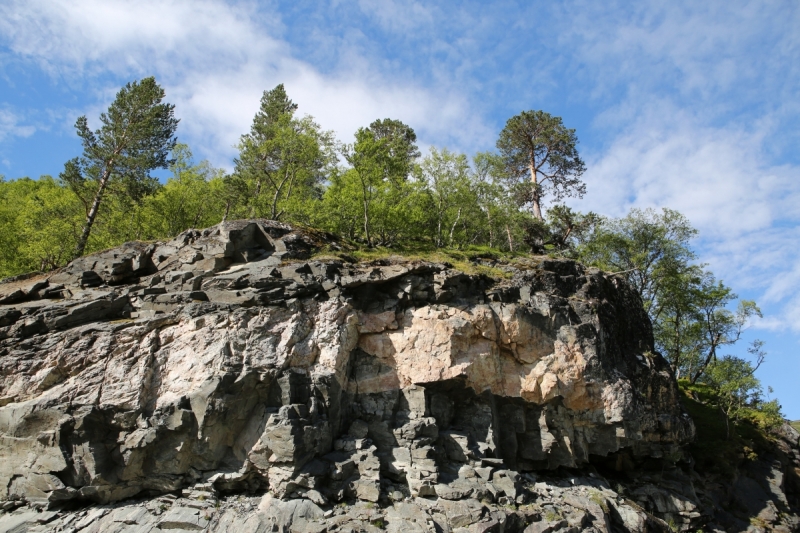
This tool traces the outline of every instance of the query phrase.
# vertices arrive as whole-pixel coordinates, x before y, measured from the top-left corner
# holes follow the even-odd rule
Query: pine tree
[[[150,171],[159,168],[167,168],[172,162],[169,158],[170,152],[177,142],[174,134],[179,121],[174,116],[174,105],[162,103],[165,93],[152,76],[137,82],[129,83],[118,92],[107,112],[100,115],[101,128],[93,132],[89,128],[86,116],[79,117],[75,125],[83,146],[83,156],[67,162],[61,177],[79,197],[86,210],[86,219],[74,253],[75,258],[83,254],[104,197],[108,190],[134,201],[139,200],[158,186],[158,181],[149,175]]]

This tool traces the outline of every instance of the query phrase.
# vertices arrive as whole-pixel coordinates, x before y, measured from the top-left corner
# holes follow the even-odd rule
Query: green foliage
[[[659,296],[671,290],[666,285],[676,283],[677,277],[693,273],[691,265],[696,257],[690,246],[690,241],[698,234],[686,218],[677,211],[665,208],[661,212],[651,209],[632,209],[627,216],[619,219],[607,219],[597,226],[594,233],[581,249],[581,259],[609,271],[624,273],[627,280],[642,298],[645,308],[653,318],[660,314],[659,304],[663,303]]]
[[[446,149],[440,151],[431,147],[429,154],[415,167],[414,176],[424,197],[421,210],[424,215],[425,237],[437,247],[463,249],[470,246],[487,243],[492,247],[502,247],[505,242],[503,235],[506,226],[515,224],[509,209],[511,205],[507,200],[507,193],[499,179],[499,165],[497,159],[489,154],[476,154],[472,168],[466,155],[453,153]]]
[[[210,166],[208,162],[194,163],[188,146],[178,144],[172,152],[173,162],[170,167],[172,175],[163,186],[157,185],[152,192],[134,203],[126,196],[108,195],[98,209],[98,215],[85,250],[89,252],[108,248],[130,240],[168,239],[191,227],[204,228],[220,222],[225,209],[222,172]],[[85,223],[85,208],[70,185],[49,176],[43,176],[37,180],[26,178],[9,181],[0,181],[0,278],[32,271],[46,271],[63,265],[72,259]]]
[[[763,341],[755,340],[748,351],[755,364],[741,358],[728,355],[710,364],[703,378],[704,382],[709,384],[715,391],[717,396],[717,404],[728,420],[735,422],[741,419],[746,418],[763,429],[773,429],[781,425],[784,421],[777,400],[764,400],[762,387],[760,382],[754,375],[759,366],[764,362],[767,353],[763,351]]]
[[[334,168],[329,178],[329,185],[325,191],[321,207],[312,219],[311,224],[322,228],[348,239],[352,240],[361,235],[360,227],[363,222],[363,208],[358,200],[361,193],[357,177],[352,175],[353,171],[348,169]]]
[[[10,181],[0,181],[0,278],[16,275],[24,272],[49,270],[71,259],[83,222],[83,210],[80,203],[71,192],[58,181],[49,176],[42,176],[38,181],[27,178]]]
[[[427,186],[430,196],[431,211],[432,240],[437,248],[454,247],[454,234],[462,216],[466,219],[470,217],[471,213],[464,213],[471,207],[477,208],[477,199],[471,190],[469,162],[465,154],[455,154],[445,149],[440,152],[432,147],[429,153],[415,169],[416,178],[422,184]]]
[[[706,471],[722,475],[729,478],[735,475],[738,465],[744,461],[756,459],[764,450],[768,450],[771,437],[768,432],[776,424],[775,407],[779,407],[775,401],[763,401],[759,395],[751,396],[751,405],[740,413],[738,419],[729,421],[721,407],[726,400],[721,395],[717,387],[711,384],[698,382],[693,384],[688,379],[681,379],[679,385],[684,394],[684,405],[695,423],[697,437],[689,447],[698,471]]]
[[[752,395],[760,391],[759,381],[753,374],[754,370],[748,361],[737,357],[725,356],[709,366],[704,380],[713,387],[717,394],[717,404],[728,420],[737,421],[749,404]]]
[[[143,226],[140,234],[134,237],[138,239],[170,238],[190,228],[204,228],[219,223],[222,219],[225,209],[223,171],[213,168],[206,160],[195,165],[190,148],[184,144],[178,144],[173,151],[174,162],[170,167],[172,175],[158,192],[145,200],[142,207],[142,216]]]
[[[109,248],[126,241],[168,239],[190,228],[203,228],[219,223],[224,213],[225,205],[222,191],[224,187],[222,171],[214,168],[206,161],[195,164],[188,146],[178,143],[172,153],[173,161],[169,168],[172,174],[163,186],[159,185],[155,191],[134,204],[117,197],[109,197],[104,205],[100,219],[95,228],[89,251]]]
[[[9,185],[3,188],[0,224],[4,225],[2,272],[9,275],[32,269],[48,269],[65,264],[74,254],[63,251],[71,246],[78,254],[108,248],[125,241],[169,238],[191,227],[206,227],[227,219],[266,217],[325,229],[367,246],[397,250],[471,250],[487,247],[501,253],[538,252],[571,256],[596,217],[556,205],[546,213],[545,237],[532,231],[534,219],[519,200],[520,184],[503,154],[479,153],[470,161],[466,155],[433,148],[420,162],[414,130],[400,121],[384,118],[358,130],[352,145],[338,145],[330,132],[324,132],[310,117],[297,118],[297,105],[289,98],[282,84],[264,93],[249,132],[241,137],[233,174],[225,175],[205,162],[195,163],[188,146],[177,144],[173,135],[176,124],[171,104],[162,103],[164,93],[152,77],[125,85],[101,120],[101,128],[92,133],[84,116],[75,124],[84,145],[84,156],[68,161],[58,181]],[[582,173],[582,165],[574,151],[575,133],[560,126],[560,119],[539,113],[520,115],[542,121],[552,130],[539,135],[543,143],[560,140],[574,145],[543,156],[533,175],[559,189],[558,172]],[[24,215],[4,207],[34,202],[28,213],[36,213],[36,224],[23,222]],[[173,174],[163,185],[149,175],[150,169],[167,166]],[[339,164],[337,154],[342,155],[345,164]]]
[[[580,246],[602,220],[599,216],[592,212],[585,214],[579,213],[564,205],[557,205],[547,211],[546,219],[529,218],[523,220],[522,224],[525,232],[524,241],[529,247],[532,253],[554,253],[568,257],[575,257]]]
[[[667,280],[662,286],[657,308],[658,314],[653,317],[655,339],[658,347],[667,357],[677,375],[685,374],[693,381],[697,381],[717,358],[720,348],[734,345],[740,338],[749,320],[755,316],[762,316],[755,302],[747,300],[738,301],[735,311],[728,309],[737,297],[730,288],[714,278],[713,274],[689,266],[679,275]]]
[[[512,252],[523,242],[524,236],[520,221],[530,218],[518,210],[516,204],[509,199],[508,181],[502,159],[499,155],[486,152],[479,152],[473,158],[472,163],[473,169],[472,180],[477,206],[483,216],[476,222],[481,232],[476,242],[486,244],[491,248],[506,249]]]
[[[356,132],[354,144],[344,147],[344,157],[352,168],[337,175],[338,186],[328,200],[334,212],[359,213],[362,220],[361,228],[357,231],[354,224],[350,224],[348,233],[354,238],[361,237],[370,247],[374,244],[390,245],[408,228],[407,219],[404,215],[408,195],[415,196],[416,190],[407,182],[414,161],[419,155],[416,144],[416,135],[412,128],[397,120],[385,119],[375,121],[367,128],[361,128]],[[377,234],[379,241],[373,239]]]
[[[311,209],[310,204],[322,197],[322,186],[330,166],[335,162],[333,133],[322,131],[309,115],[300,119],[294,117],[297,105],[290,101],[282,84],[263,94],[259,111],[255,115],[250,133],[243,135],[238,146],[239,155],[235,162],[235,173],[228,178],[224,194],[226,201],[226,216],[231,218],[244,217],[264,217],[276,220],[284,219],[297,222],[308,222]]]
[[[737,297],[729,288],[723,285],[721,281],[716,281],[711,273],[704,273],[698,286],[690,288],[694,293],[695,310],[700,318],[696,329],[700,329],[697,342],[699,351],[693,355],[700,355],[698,360],[690,357],[683,365],[688,367],[690,378],[693,382],[698,380],[704,373],[710,364],[717,360],[717,352],[721,347],[734,345],[738,341],[749,319],[754,316],[761,316],[761,311],[753,301],[745,300],[739,301],[735,312],[729,310],[726,306]]]
[[[669,361],[676,376],[688,375],[694,383],[703,375],[709,365],[716,360],[720,348],[737,343],[747,323],[753,316],[760,316],[760,310],[753,301],[739,301],[735,312],[728,308],[737,298],[732,290],[695,262],[696,256],[690,245],[697,232],[685,217],[676,211],[664,208],[660,211],[633,209],[627,216],[620,219],[606,219],[595,223],[593,231],[585,236],[577,247],[577,254],[583,261],[623,275],[631,286],[640,296],[652,322],[656,347]]]

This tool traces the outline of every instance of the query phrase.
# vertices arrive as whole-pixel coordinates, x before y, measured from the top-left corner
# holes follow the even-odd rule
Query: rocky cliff
[[[696,432],[664,360],[653,352],[652,329],[637,297],[620,279],[569,261],[536,258],[500,267],[497,279],[461,272],[446,264],[390,258],[366,264],[312,256],[320,246],[337,247],[332,238],[270,221],[234,221],[201,231],[191,230],[166,243],[133,243],[74,261],[61,271],[0,283],[0,469],[1,531],[159,531],[169,529],[224,531],[539,531],[692,529],[715,519],[710,499],[694,489],[684,446]],[[792,508],[780,479],[766,498],[778,514],[763,519],[765,527],[793,527]],[[634,483],[608,481],[603,472],[643,471]],[[787,466],[797,462],[796,433],[787,435]]]

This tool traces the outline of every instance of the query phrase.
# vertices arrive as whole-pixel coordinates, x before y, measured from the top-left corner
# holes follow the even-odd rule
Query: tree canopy
[[[361,204],[361,212],[363,216],[363,236],[368,246],[372,246],[375,225],[381,235],[381,242],[387,244],[393,241],[395,216],[384,217],[393,205],[397,205],[396,198],[405,186],[414,161],[419,155],[416,143],[416,135],[413,129],[400,121],[391,119],[375,120],[369,127],[359,129],[355,135],[355,142],[344,149],[344,157],[352,168],[343,174],[342,179],[352,181]]]
[[[299,119],[294,116],[298,106],[289,99],[282,84],[263,94],[260,107],[253,120],[250,133],[243,135],[239,143],[239,156],[234,160],[235,168],[233,175],[228,178],[227,190],[229,199],[227,216],[231,215],[245,217],[264,217],[276,220],[288,219],[296,221],[303,219],[309,203],[322,197],[322,185],[326,178],[325,169],[335,161],[332,133],[325,132],[308,116]]]
[[[640,297],[653,325],[655,341],[659,350],[669,361],[676,376],[686,375],[694,383],[704,375],[709,366],[718,359],[719,349],[737,343],[749,320],[761,313],[754,301],[739,300],[734,311],[729,308],[738,298],[731,289],[715,278],[705,265],[696,263],[696,255],[690,245],[697,232],[686,218],[676,211],[665,208],[660,211],[632,209],[628,215],[619,219],[608,219],[601,221],[580,248],[579,255],[582,260],[623,276]]]

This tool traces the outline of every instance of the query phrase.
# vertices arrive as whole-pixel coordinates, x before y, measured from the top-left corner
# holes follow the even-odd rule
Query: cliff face
[[[558,485],[534,487],[565,469],[590,468],[561,489],[586,501],[578,526],[566,521],[558,527],[661,527],[665,520],[690,525],[700,519],[696,494],[654,488],[642,501],[668,501],[652,509],[656,516],[617,501],[609,485],[590,472],[597,463],[624,469],[651,459],[674,465],[695,433],[664,360],[653,352],[651,327],[636,295],[618,279],[568,261],[541,260],[506,268],[506,280],[467,275],[442,264],[391,259],[370,264],[308,259],[325,238],[270,221],[234,221],[202,231],[192,230],[167,243],[129,245],[77,260],[58,273],[8,282],[0,287],[0,499],[52,508],[89,503],[104,504],[183,491],[183,495],[262,494],[261,510],[204,506],[142,505],[116,504],[118,509],[149,509],[147,528],[224,529],[242,519],[289,529],[293,523],[333,523],[340,502],[376,502],[382,509],[376,517],[353,520],[430,526],[436,512],[449,517],[448,505],[458,505],[464,522],[438,524],[451,529],[494,520],[508,531],[521,531],[529,522],[561,524],[541,507]],[[204,509],[202,518],[169,521],[161,510]],[[486,518],[500,506],[530,506],[508,518]],[[109,530],[113,521],[107,511],[84,525]],[[389,517],[419,511],[429,518]]]

